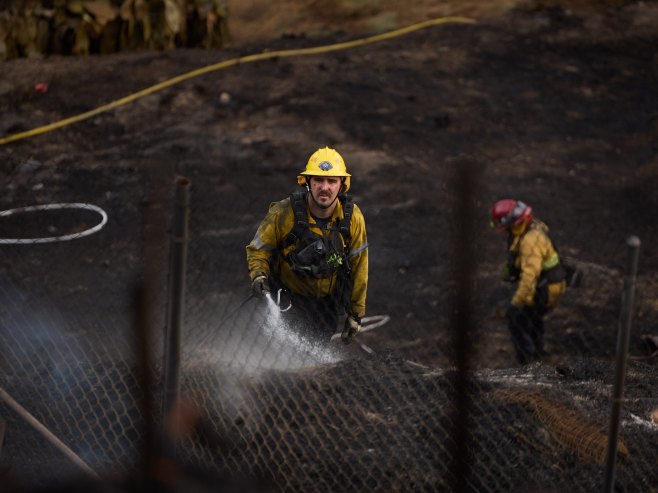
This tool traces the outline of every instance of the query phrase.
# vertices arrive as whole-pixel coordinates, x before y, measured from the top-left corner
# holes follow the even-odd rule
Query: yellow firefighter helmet
[[[335,177],[339,177],[343,178],[343,187],[341,191],[344,194],[350,187],[350,175],[347,171],[345,163],[341,155],[334,149],[327,147],[319,149],[312,154],[307,163],[304,171],[300,173],[297,178],[298,185],[302,186],[307,184],[307,177],[316,176]]]

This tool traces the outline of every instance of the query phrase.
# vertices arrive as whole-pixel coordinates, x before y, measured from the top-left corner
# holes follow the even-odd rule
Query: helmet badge
[[[330,162],[326,161],[322,161],[318,166],[320,169],[321,170],[326,172],[327,171],[331,170],[333,167],[333,166]]]

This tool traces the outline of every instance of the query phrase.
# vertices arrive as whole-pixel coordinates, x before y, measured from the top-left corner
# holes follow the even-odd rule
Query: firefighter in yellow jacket
[[[362,212],[346,193],[350,187],[350,177],[343,159],[336,150],[326,147],[313,153],[297,179],[298,185],[304,187],[282,201],[271,203],[267,215],[259,226],[253,239],[246,248],[248,268],[254,294],[260,296],[270,292],[279,294],[281,290],[292,300],[291,311],[282,312],[289,322],[300,325],[302,329],[328,340],[337,328],[341,315],[346,315],[342,333],[342,342],[349,343],[361,330],[361,318],[365,315],[368,274],[368,247],[365,222]]]
[[[566,290],[566,271],[561,262],[559,255],[547,233],[548,227],[533,216],[531,207],[519,200],[505,199],[494,203],[491,212],[491,226],[497,230],[508,233],[508,261],[505,267],[506,281],[519,282],[506,313],[507,320],[518,362],[524,364],[534,361],[544,354],[544,315],[556,306]]]

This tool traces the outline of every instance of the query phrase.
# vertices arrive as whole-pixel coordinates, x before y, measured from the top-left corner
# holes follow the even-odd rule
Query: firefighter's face
[[[342,185],[342,180],[338,177],[324,177],[312,176],[310,179],[310,191],[316,203],[322,207],[328,207],[332,205],[339,193]]]

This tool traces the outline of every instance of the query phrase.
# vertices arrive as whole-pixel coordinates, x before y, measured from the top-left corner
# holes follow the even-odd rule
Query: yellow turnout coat
[[[267,276],[276,275],[279,281],[295,294],[313,298],[322,298],[335,292],[338,274],[334,272],[330,277],[319,279],[297,276],[283,257],[289,253],[293,245],[286,247],[278,256],[274,254],[293,228],[294,214],[290,198],[281,201],[271,203],[267,215],[259,226],[253,239],[246,248],[249,275],[252,280],[257,276],[263,274]],[[352,310],[361,318],[365,313],[368,276],[368,247],[364,217],[358,206],[354,204],[350,225],[351,241],[350,249],[347,253],[353,284],[351,295]],[[326,235],[330,232],[321,230],[307,208],[307,221],[311,232],[319,237]],[[343,208],[338,200],[328,225],[336,225],[343,217]],[[346,245],[341,235],[341,241]],[[271,259],[274,263],[271,269]]]
[[[512,239],[509,250],[512,254],[516,255],[516,266],[520,271],[520,276],[518,286],[512,298],[511,304],[519,307],[533,305],[538,282],[543,273],[559,265],[559,256],[547,234],[548,228],[542,221],[534,220],[528,227],[521,225],[512,229]],[[562,280],[554,283],[548,282],[548,297],[546,307],[550,309],[556,306],[566,289],[566,281]]]

